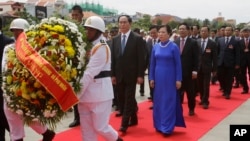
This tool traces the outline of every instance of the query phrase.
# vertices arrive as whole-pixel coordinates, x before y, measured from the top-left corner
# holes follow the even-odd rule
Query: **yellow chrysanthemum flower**
[[[27,38],[28,37],[35,36],[37,33],[34,31],[30,31],[26,33]]]
[[[47,27],[48,30],[52,30],[53,29],[52,25],[44,24],[41,26],[46,29]]]
[[[44,36],[48,33],[44,30],[41,30],[39,33],[40,36]]]
[[[67,38],[65,38],[65,46],[72,46],[72,42]]]
[[[54,28],[54,30],[62,33],[63,31],[64,33],[64,27],[60,25],[55,25]]]
[[[65,46],[65,49],[68,54],[68,55],[70,58],[74,57],[75,53],[75,51],[72,46]]]
[[[77,76],[77,72],[76,68],[72,68],[71,73],[71,77],[74,78]]]

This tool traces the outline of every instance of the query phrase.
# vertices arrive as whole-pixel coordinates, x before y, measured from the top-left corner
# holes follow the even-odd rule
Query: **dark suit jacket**
[[[6,35],[0,34],[0,62],[2,62],[3,51],[5,46],[14,42],[14,40],[10,38],[5,36]],[[2,70],[1,67],[2,67],[0,64],[0,72]]]
[[[139,35],[131,31],[126,44],[125,49],[123,55],[121,52],[121,34],[118,35],[112,39],[111,47],[112,59],[111,68],[112,72],[112,76],[116,77],[117,82],[121,82],[119,81],[123,80],[126,82],[132,82],[136,81],[137,77],[144,77],[145,63],[145,46],[143,38]]]
[[[225,39],[227,38],[223,37],[219,38],[218,43],[218,66],[224,65],[226,67],[230,67],[234,68],[237,64],[239,67],[240,63],[240,50],[239,43],[232,35],[231,38],[228,44],[225,43]]]
[[[250,40],[249,43],[247,47],[248,51],[249,52],[245,52],[246,47],[245,44],[245,38],[243,38],[239,41],[240,51],[240,59],[241,57],[240,61],[240,65],[243,66],[250,65]]]
[[[195,40],[197,40],[201,38],[201,36],[199,34],[197,37],[193,36],[191,36],[189,37]]]
[[[150,60],[153,46],[153,40],[152,39],[148,39],[148,41],[146,43],[147,54],[146,65],[149,69],[150,67],[150,62],[151,58]],[[157,42],[159,41],[158,39]]]
[[[5,129],[9,130],[9,128],[7,120],[4,113],[3,106],[3,99],[2,92],[3,94],[1,87],[0,90],[0,128],[3,128],[0,131],[0,135],[3,136],[3,137],[0,137],[0,140],[4,140],[4,132]],[[0,34],[0,62],[2,62],[3,51],[5,46],[14,42],[14,40],[5,36],[2,34]],[[0,76],[0,86],[2,83],[2,75],[1,75]],[[2,69],[2,67],[1,69],[2,65],[0,65],[0,71],[3,70]],[[0,74],[2,73],[0,72]]]
[[[203,73],[208,73],[215,72],[217,68],[217,48],[216,44],[213,40],[209,39],[208,39],[204,52],[202,52],[201,45],[201,40],[203,39],[198,39],[197,42],[200,49],[200,53],[199,66],[199,70]]]
[[[189,38],[187,38],[185,43],[184,48],[181,55],[182,69],[182,76],[185,77],[192,77],[192,71],[194,71],[198,72],[199,56],[199,50],[197,42],[193,39]],[[178,38],[175,42],[180,48],[180,38]]]

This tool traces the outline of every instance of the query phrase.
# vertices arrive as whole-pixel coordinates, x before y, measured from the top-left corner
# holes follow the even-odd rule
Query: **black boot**
[[[123,139],[119,137],[118,138],[116,141],[123,141]]]
[[[54,139],[55,133],[55,132],[47,129],[45,133],[41,134],[43,135],[43,140],[41,141],[52,141],[53,137]]]

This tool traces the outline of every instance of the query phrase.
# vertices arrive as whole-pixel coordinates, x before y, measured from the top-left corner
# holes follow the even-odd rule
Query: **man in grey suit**
[[[123,133],[126,133],[128,126],[138,125],[137,113],[138,109],[137,104],[135,97],[136,89],[136,83],[140,85],[143,81],[145,65],[145,52],[143,40],[141,36],[131,31],[131,27],[132,21],[131,17],[127,15],[122,15],[118,17],[118,22],[120,34],[112,39],[111,49],[112,59],[111,69],[112,71],[112,82],[116,85],[122,118],[121,126],[119,130]]]
[[[232,37],[233,29],[231,26],[226,26],[225,31],[225,37],[223,37],[219,38],[218,43],[218,79],[222,88],[223,92],[223,97],[224,95],[226,99],[230,99],[230,97],[232,86],[234,71],[235,69],[239,69],[240,65],[240,49],[238,39],[237,41],[233,35]]]

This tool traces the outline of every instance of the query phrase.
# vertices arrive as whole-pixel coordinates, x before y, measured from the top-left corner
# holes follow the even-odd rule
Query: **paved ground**
[[[200,141],[229,141],[229,125],[232,124],[246,124],[250,125],[250,99],[249,99],[245,102],[234,111],[228,116],[214,127],[203,136],[198,140]],[[57,133],[64,131],[69,129],[68,126],[73,120],[73,112],[68,112],[67,116],[66,116],[58,126],[56,130]],[[34,141],[34,139],[41,139],[42,137],[36,133],[30,128],[29,127],[25,127],[26,136],[23,141]],[[139,91],[139,86],[138,84],[136,93],[137,92],[136,96],[139,103],[140,102],[145,101],[149,95],[148,83],[145,81],[145,96],[140,96]],[[8,141],[9,139],[8,134],[6,134],[6,140]],[[147,80],[147,77],[144,79]]]

